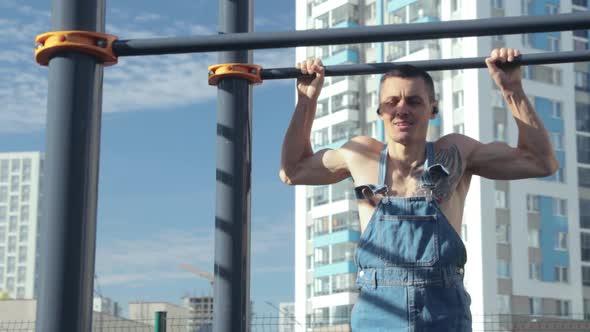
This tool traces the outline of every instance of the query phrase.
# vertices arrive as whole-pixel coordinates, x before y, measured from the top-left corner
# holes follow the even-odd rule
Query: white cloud
[[[186,263],[190,264],[202,270],[212,273],[214,258],[214,230],[194,229],[190,230],[174,230],[138,238],[123,238],[112,240],[107,243],[100,243],[97,247],[96,272],[99,276],[101,285],[127,284],[131,285],[154,280],[196,278],[192,273],[181,270],[180,265]],[[287,222],[270,222],[270,218],[260,218],[252,221],[251,248],[251,255],[256,256],[259,262],[266,255],[273,256],[286,250],[285,245],[292,243],[292,227]],[[292,267],[286,265],[272,266],[257,266],[251,266],[251,273],[283,273],[292,271]],[[283,218],[279,220],[289,220]]]
[[[213,101],[217,94],[216,88],[207,84],[207,67],[219,61],[216,53],[159,56],[127,57],[120,58],[118,64],[104,69],[103,103],[103,113],[153,110],[169,110],[179,107]],[[23,132],[39,130],[45,125],[47,101],[47,83],[48,69],[35,64],[33,57],[33,43],[35,36],[50,28],[48,13],[25,6],[19,6],[16,1],[0,0],[0,8],[5,7],[7,12],[17,12],[21,15],[5,15],[12,18],[0,18],[0,38],[10,43],[0,51],[0,76],[11,78],[0,81],[0,132]],[[118,36],[122,39],[149,38],[169,36],[194,35],[210,35],[215,33],[211,27],[180,21],[153,13],[144,12],[130,20],[126,12],[114,8],[109,10],[117,19],[107,25],[106,32]],[[294,66],[294,52],[291,48],[280,50],[263,50],[255,52],[254,62],[266,68]],[[265,88],[264,84],[255,88]]]

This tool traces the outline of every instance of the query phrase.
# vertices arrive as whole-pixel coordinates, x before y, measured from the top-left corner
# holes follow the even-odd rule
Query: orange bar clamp
[[[79,31],[54,31],[38,35],[35,40],[35,59],[40,65],[47,66],[51,57],[56,53],[66,51],[83,53],[93,56],[99,61],[108,66],[116,64],[118,59],[116,55],[114,55],[112,47],[113,42],[119,38],[112,35],[97,32]]]
[[[212,65],[208,67],[208,81],[209,85],[217,85],[220,79],[228,77],[236,77],[243,78],[248,80],[254,84],[258,84],[262,83],[261,72],[262,68],[261,66],[252,64],[236,63],[230,63],[226,64],[222,64]]]

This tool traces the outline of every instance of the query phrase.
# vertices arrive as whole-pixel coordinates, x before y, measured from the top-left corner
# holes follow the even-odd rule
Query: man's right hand
[[[316,58],[317,59],[309,59],[296,64],[296,68],[301,70],[302,74],[315,74],[315,78],[312,79],[308,77],[301,77],[297,79],[297,89],[299,98],[306,97],[313,101],[317,101],[324,83],[324,78],[325,70],[322,63],[320,59]]]

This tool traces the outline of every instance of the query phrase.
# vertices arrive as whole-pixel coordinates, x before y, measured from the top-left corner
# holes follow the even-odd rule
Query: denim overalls
[[[441,211],[432,194],[436,179],[442,176],[448,176],[448,171],[440,164],[435,164],[432,142],[426,142],[426,157],[422,179],[423,186],[428,192],[426,196],[404,197],[405,198],[384,196],[378,205],[359,241],[355,257],[358,268],[357,285],[361,291],[351,314],[351,326],[353,331],[399,331],[416,332],[435,331],[439,332],[450,331],[456,332],[471,331],[470,298],[463,285],[463,267],[466,261],[466,250],[461,239]],[[369,185],[373,194],[387,192],[385,181],[388,153],[386,144],[381,153],[379,165],[379,185]]]

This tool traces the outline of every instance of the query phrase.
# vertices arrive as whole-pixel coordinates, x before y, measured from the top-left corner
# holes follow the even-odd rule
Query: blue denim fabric
[[[466,261],[466,250],[461,239],[441,211],[436,200],[431,196],[434,185],[432,179],[448,175],[448,171],[440,164],[434,164],[434,155],[432,143],[427,142],[427,157],[422,178],[424,187],[430,190],[430,195],[403,198],[385,196],[378,205],[359,241],[355,257],[358,268],[357,284],[360,294],[351,314],[351,326],[353,331],[405,331],[409,332],[450,331],[456,332],[471,331],[470,298],[463,285],[463,267]],[[379,185],[371,187],[379,188],[385,184],[387,146],[383,147],[379,167]]]

